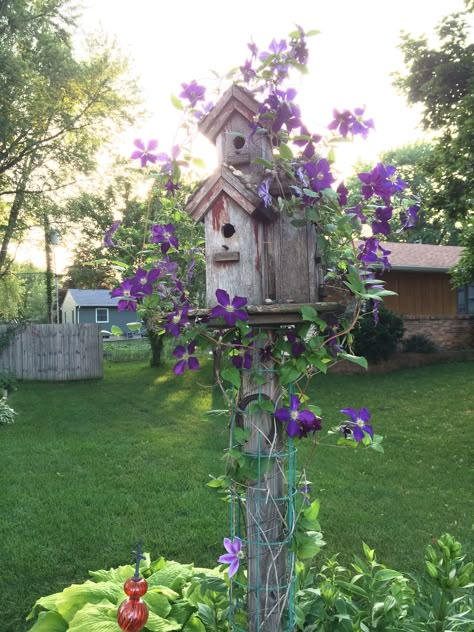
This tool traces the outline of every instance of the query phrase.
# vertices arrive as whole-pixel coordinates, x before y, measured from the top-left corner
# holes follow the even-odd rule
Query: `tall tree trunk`
[[[160,366],[162,361],[161,357],[163,348],[164,341],[162,335],[158,335],[154,333],[149,333],[149,338],[152,352],[152,356],[150,362],[150,366],[155,367]]]
[[[28,162],[25,166],[21,177],[12,203],[10,209],[7,225],[4,232],[0,249],[0,277],[4,276],[8,271],[9,267],[8,256],[8,247],[18,226],[18,222],[25,198],[25,189],[31,173],[30,163]]]
[[[44,217],[44,240],[46,260],[46,297],[47,305],[48,323],[54,323],[53,306],[53,275],[52,266],[51,235],[51,229],[48,216],[45,212]]]

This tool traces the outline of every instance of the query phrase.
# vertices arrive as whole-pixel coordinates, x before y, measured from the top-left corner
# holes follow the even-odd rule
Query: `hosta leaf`
[[[145,629],[151,632],[172,632],[177,630],[181,630],[181,625],[176,621],[172,619],[165,619],[150,611],[149,614]]]
[[[153,589],[147,592],[142,598],[149,608],[149,611],[152,612],[160,617],[166,618],[171,610],[171,605],[168,600],[164,595]]]
[[[34,625],[30,630],[30,632],[66,632],[68,629],[68,624],[57,612],[51,611],[46,612],[42,611],[39,615],[37,620]]]
[[[193,566],[190,564],[185,566],[174,561],[168,561],[164,567],[146,579],[150,588],[154,586],[165,586],[174,590],[179,589],[184,581],[193,574]]]
[[[68,632],[123,632],[116,621],[117,609],[108,602],[104,601],[94,604],[88,603],[78,611],[70,622]]]
[[[114,607],[117,603],[124,596],[122,585],[112,582],[106,582],[96,583],[91,581],[87,581],[83,584],[78,585],[74,584],[68,587],[62,592],[40,598],[34,606],[41,606],[47,610],[55,610],[69,623],[77,612],[86,604],[97,604],[107,599],[110,607]]]
[[[206,629],[202,621],[196,616],[191,617],[191,618],[183,629],[183,632],[206,632]]]

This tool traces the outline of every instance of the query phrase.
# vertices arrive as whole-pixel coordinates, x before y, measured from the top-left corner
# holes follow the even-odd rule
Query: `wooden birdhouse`
[[[254,120],[260,106],[251,93],[243,88],[233,85],[221,98],[211,112],[201,121],[199,128],[217,147],[219,164],[214,174],[205,181],[188,203],[186,209],[194,219],[203,221],[205,225],[207,286],[207,300],[209,307],[216,304],[215,291],[220,288],[225,289],[229,294],[248,297],[249,305],[314,303],[318,301],[318,289],[322,282],[320,268],[316,256],[316,233],[313,226],[294,227],[287,216],[265,206],[257,191],[265,175],[265,165],[253,162],[257,158],[272,159],[272,145],[266,133],[255,133]]]

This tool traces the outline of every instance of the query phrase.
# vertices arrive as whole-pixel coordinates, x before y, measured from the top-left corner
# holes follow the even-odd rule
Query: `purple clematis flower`
[[[409,207],[406,212],[401,211],[399,215],[401,224],[401,230],[407,230],[415,226],[417,221],[417,216],[420,209],[419,205],[416,204]]]
[[[162,272],[161,268],[154,268],[148,271],[142,268],[138,268],[132,281],[134,281],[133,293],[137,295],[151,295],[153,291],[153,283],[161,276]]]
[[[180,359],[175,365],[173,370],[175,375],[182,375],[187,367],[190,370],[200,370],[199,360],[191,354],[195,354],[196,346],[196,342],[193,341],[186,347],[179,345],[173,350],[173,356]]]
[[[383,199],[386,204],[389,205],[391,196],[400,191],[406,188],[407,184],[395,175],[396,168],[389,165],[386,166],[379,162],[370,173],[359,173],[358,178],[363,183],[361,190],[363,196],[366,201],[374,195],[376,195]]]
[[[372,224],[372,231],[373,235],[380,234],[387,236],[391,233],[391,229],[389,221],[392,217],[393,207],[389,206],[384,207],[377,207],[375,211],[375,218]]]
[[[227,325],[231,327],[235,326],[237,320],[245,321],[249,318],[246,310],[242,308],[247,304],[247,298],[235,296],[231,303],[229,295],[225,290],[219,289],[216,292],[216,297],[219,304],[212,309],[210,315],[211,318],[217,318],[222,317]]]
[[[256,77],[256,72],[252,67],[252,60],[246,60],[244,66],[241,66],[240,69],[243,79],[246,83],[249,83],[252,79]]]
[[[371,416],[367,408],[362,408],[358,411],[353,408],[344,408],[340,412],[351,417],[352,421],[344,425],[349,427],[356,442],[362,441],[366,432],[373,439],[373,428],[369,423]]]
[[[376,263],[381,263],[384,269],[388,271],[391,269],[391,265],[388,259],[388,255],[392,252],[381,246],[380,242],[376,237],[371,237],[363,241],[358,247],[359,253],[356,258],[368,265]]]
[[[131,156],[133,160],[139,159],[142,167],[146,167],[147,162],[156,163],[158,157],[156,153],[154,153],[158,145],[158,140],[154,139],[148,141],[146,147],[144,143],[141,139],[135,139],[134,144],[138,149],[133,152]]]
[[[196,80],[192,80],[190,84],[183,83],[181,84],[183,89],[179,96],[188,100],[193,108],[197,105],[198,101],[201,101],[205,99],[205,94],[206,88],[197,84]]]
[[[345,213],[352,215],[353,217],[357,217],[361,222],[363,224],[367,221],[367,217],[362,211],[362,204],[358,203],[356,206],[348,208],[345,209]]]
[[[190,307],[189,305],[184,305],[181,310],[177,309],[166,316],[166,321],[164,324],[164,328],[167,334],[177,338],[180,334],[181,328],[189,323],[188,314]]]
[[[330,187],[335,180],[330,171],[330,167],[329,162],[325,159],[321,159],[317,163],[311,162],[305,163],[304,168],[310,180],[310,185],[313,191],[318,192]]]
[[[229,571],[229,578],[232,578],[237,572],[239,567],[240,561],[243,557],[242,542],[239,537],[235,537],[233,541],[227,538],[224,538],[224,546],[227,552],[226,554],[222,555],[218,558],[218,562],[225,564],[230,564]]]
[[[115,221],[105,233],[104,236],[103,245],[106,247],[114,247],[115,243],[113,242],[112,237],[117,230],[120,226],[121,225],[121,221]]]
[[[351,130],[354,119],[354,115],[347,109],[342,111],[336,110],[338,109],[333,109],[333,119],[329,125],[328,124],[328,129],[338,132],[344,137],[348,137],[347,136]]]
[[[263,181],[260,185],[258,189],[258,195],[263,201],[266,208],[272,205],[273,199],[269,191],[272,180],[273,179],[269,177]]]
[[[341,181],[336,190],[336,191],[338,195],[338,201],[340,205],[340,206],[344,206],[347,204],[349,191],[348,190],[343,181]]]
[[[310,410],[299,410],[301,403],[299,397],[295,395],[290,395],[290,407],[278,409],[275,413],[275,418],[282,423],[287,423],[286,429],[287,433],[290,438],[299,437],[299,438],[306,437],[309,432],[315,432],[321,429],[322,418],[316,417]]]
[[[352,132],[353,136],[359,134],[365,139],[368,134],[370,129],[374,129],[374,124],[373,119],[369,119],[363,120],[365,109],[365,105],[363,108],[354,108],[354,121],[352,125]]]
[[[249,345],[244,345],[241,341],[237,339],[232,342],[232,348],[233,354],[231,357],[231,361],[234,366],[239,369],[244,369],[249,370],[252,366],[252,355],[249,348]]]
[[[130,279],[125,279],[120,286],[112,290],[110,294],[111,298],[122,297],[118,302],[117,306],[119,312],[128,309],[132,311],[136,311],[137,305],[137,300],[138,296],[136,290],[135,278]]]
[[[177,238],[173,233],[175,232],[175,228],[173,224],[162,225],[158,225],[160,224],[151,226],[152,235],[149,241],[152,243],[160,243],[161,250],[163,254],[166,254],[170,247],[178,248],[179,242]]]

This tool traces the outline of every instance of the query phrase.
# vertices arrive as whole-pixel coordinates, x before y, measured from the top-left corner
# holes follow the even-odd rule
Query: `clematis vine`
[[[211,309],[210,318],[223,318],[226,324],[231,327],[235,326],[237,320],[244,321],[248,320],[248,315],[245,309],[243,309],[247,303],[247,299],[244,297],[235,296],[231,301],[228,293],[222,289],[218,289],[216,292],[216,297],[219,304]]]
[[[140,160],[141,167],[146,167],[148,162],[154,164],[158,161],[158,156],[155,151],[158,146],[158,140],[154,139],[148,141],[146,145],[141,139],[135,139],[134,144],[138,149],[134,151],[131,155],[131,160]]]
[[[343,427],[344,428],[343,432],[346,436],[350,433],[356,442],[362,441],[366,435],[366,434],[373,438],[373,427],[369,424],[371,417],[370,413],[367,408],[362,407],[358,410],[351,408],[343,408],[340,412],[347,415],[351,418],[351,422],[346,421]]]
[[[229,564],[229,578],[232,578],[238,571],[240,563],[244,556],[242,549],[242,541],[237,536],[234,539],[224,538],[224,546],[227,552],[227,553],[222,555],[218,558],[218,562],[224,564]]]
[[[186,368],[195,371],[200,369],[199,360],[193,355],[196,350],[196,342],[192,341],[188,346],[179,345],[174,349],[173,354],[174,358],[179,358],[179,360],[175,365],[173,370],[175,375],[179,375],[183,374]]]
[[[116,231],[117,231],[121,224],[121,221],[116,221],[114,222],[113,222],[109,229],[105,232],[103,241],[103,245],[106,247],[114,247],[115,243],[113,241],[113,236]]]
[[[178,248],[179,246],[179,242],[175,234],[175,228],[173,224],[161,225],[158,224],[151,227],[152,236],[149,241],[152,243],[159,243],[163,254],[166,254],[171,247]]]
[[[290,407],[284,407],[275,411],[275,418],[280,422],[286,424],[286,431],[289,437],[293,438],[297,437],[302,438],[307,436],[310,432],[314,433],[322,429],[322,419],[318,417],[310,411],[305,409],[300,410],[301,402],[297,395],[290,395]]]

